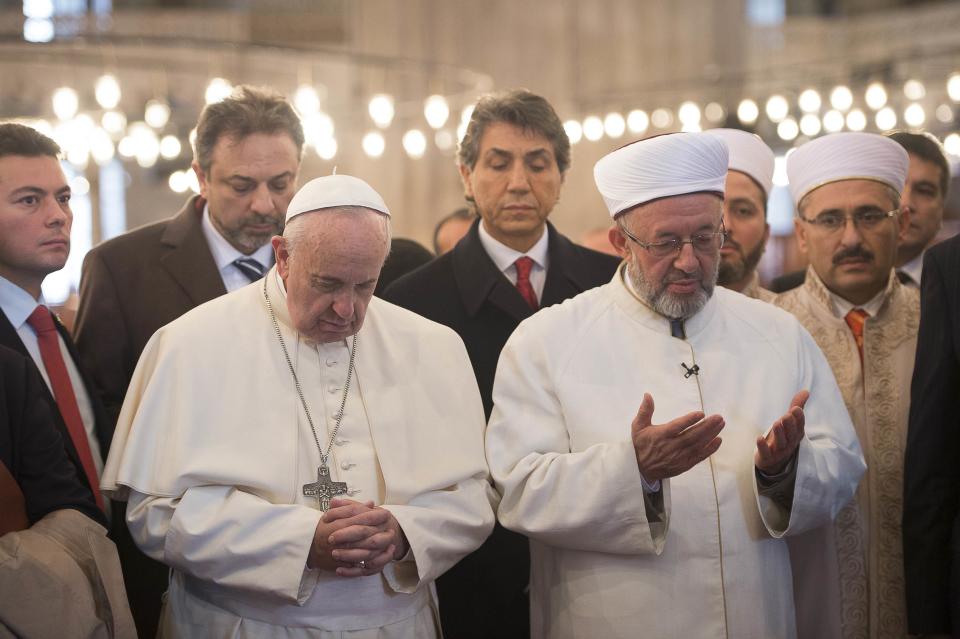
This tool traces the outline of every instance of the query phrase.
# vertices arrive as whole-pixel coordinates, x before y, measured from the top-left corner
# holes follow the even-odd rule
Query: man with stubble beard
[[[725,188],[724,211],[723,220],[727,235],[722,249],[718,275],[718,284],[753,298],[768,302],[773,300],[774,294],[760,285],[756,268],[762,256],[769,236],[770,228],[766,220],[767,202],[773,183],[774,153],[757,135],[741,130],[720,128],[704,132],[725,142],[729,151],[729,165]]]
[[[176,216],[110,239],[89,252],[84,262],[76,327],[77,347],[108,412],[111,427],[116,421],[130,380],[144,346],[155,331],[199,305],[259,279],[274,263],[270,238],[282,233],[284,216],[295,191],[304,138],[299,118],[285,98],[268,90],[241,86],[228,99],[205,106],[198,123],[193,168],[199,179],[201,194],[190,199]],[[129,539],[118,540],[130,601],[140,636],[155,636],[161,596],[167,585],[167,567],[144,557]]]

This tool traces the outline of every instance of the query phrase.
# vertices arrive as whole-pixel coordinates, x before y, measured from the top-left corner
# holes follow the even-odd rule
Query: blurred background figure
[[[901,282],[915,288],[920,288],[924,253],[936,240],[942,228],[945,204],[950,182],[950,168],[941,145],[935,137],[927,133],[916,133],[901,131],[888,136],[907,150],[910,162],[907,179],[901,196],[903,202],[910,210],[910,222],[904,237],[898,247],[896,266]]]
[[[723,225],[726,233],[726,239],[722,248],[717,284],[763,301],[771,301],[774,294],[761,286],[756,269],[763,254],[770,232],[770,227],[766,220],[768,197],[772,187],[775,164],[774,152],[757,136],[741,130],[720,128],[710,130],[706,133],[724,141],[729,150],[729,168],[725,185]]]
[[[469,230],[471,226],[478,216],[468,207],[464,207],[455,210],[440,220],[435,227],[433,237],[433,244],[435,255],[440,256],[451,250]]]
[[[609,236],[610,226],[592,229],[584,234],[581,238],[580,244],[585,247],[595,251],[619,257],[619,254],[616,249],[609,241]]]

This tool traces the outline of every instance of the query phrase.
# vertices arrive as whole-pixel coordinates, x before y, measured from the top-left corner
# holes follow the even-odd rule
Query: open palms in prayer
[[[766,435],[757,438],[757,449],[755,455],[755,466],[762,472],[768,475],[776,475],[782,472],[795,453],[804,435],[805,417],[803,408],[809,397],[809,391],[802,390],[795,395],[787,412],[771,426]]]

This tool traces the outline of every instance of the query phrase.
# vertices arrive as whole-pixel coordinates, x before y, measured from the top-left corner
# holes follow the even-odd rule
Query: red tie
[[[863,345],[864,341],[863,334],[865,321],[869,314],[861,308],[854,308],[845,315],[845,320],[852,333],[858,348],[861,364],[863,363]]]
[[[516,287],[524,299],[533,310],[538,310],[539,306],[537,297],[529,278],[531,270],[534,264],[534,260],[526,255],[517,259],[514,264],[517,272],[517,278]]]
[[[105,506],[99,488],[99,484],[95,466],[76,398],[61,351],[57,331],[49,310],[44,305],[38,305],[26,321],[36,331],[42,360],[52,387],[57,406],[80,458],[85,473],[98,506],[105,511]]]

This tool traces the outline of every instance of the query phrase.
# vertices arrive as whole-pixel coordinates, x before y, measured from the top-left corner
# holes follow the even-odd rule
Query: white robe
[[[493,394],[495,404],[487,432],[487,454],[496,487],[503,495],[498,514],[504,526],[530,536],[532,557],[531,604],[534,637],[763,638],[795,637],[790,566],[784,536],[802,532],[830,519],[849,501],[865,468],[860,447],[829,366],[808,333],[792,317],[773,306],[718,287],[705,308],[686,322],[686,341],[671,337],[667,320],[639,302],[626,288],[618,271],[611,283],[539,312],[519,326],[501,353]],[[645,391],[655,398],[654,424],[697,410],[722,415],[726,422],[719,451],[687,472],[663,482],[663,510],[646,503],[629,430]],[[758,494],[754,463],[755,441],[786,411],[794,394],[803,388],[812,391],[806,407],[806,435],[799,448],[791,511]],[[699,366],[699,374],[685,378],[682,364]]]
[[[289,628],[317,628],[334,632],[366,629],[409,621],[411,637],[426,605],[435,606],[430,585],[434,579],[482,543],[494,525],[491,494],[483,452],[483,410],[465,348],[454,332],[374,297],[358,337],[355,378],[382,482],[378,495],[362,495],[390,510],[401,525],[411,548],[404,560],[389,564],[382,574],[353,580],[306,569],[305,563],[320,513],[316,500],[302,496],[302,484],[316,480],[316,466],[304,468],[303,446],[318,454],[264,301],[261,282],[202,305],[157,332],[145,348],[129,387],[102,482],[104,488],[130,500],[128,519],[134,539],[147,552],[175,568],[169,605],[193,605],[193,610],[167,612],[176,619],[192,618],[204,626],[205,604],[212,604],[211,618],[224,612],[254,623],[219,636],[290,635]],[[320,378],[318,353],[292,330],[282,294],[272,269],[266,277],[274,307],[300,381]],[[321,410],[321,389],[312,384],[303,388],[324,447],[328,429]],[[357,608],[332,617],[315,613],[334,592],[341,601],[355,591]],[[370,579],[392,604],[386,614],[363,609],[363,593],[370,591]],[[341,479],[340,466],[331,464],[333,480]],[[344,415],[358,412],[349,405]]]

